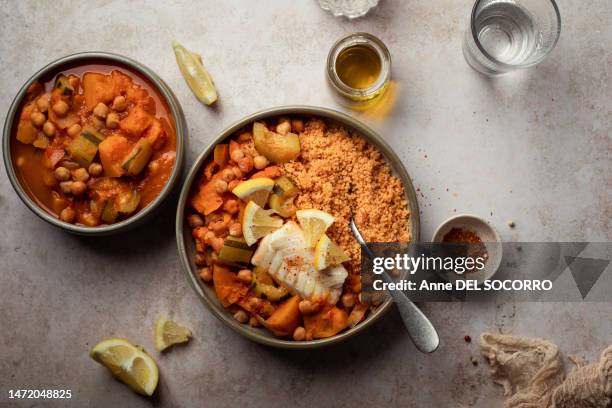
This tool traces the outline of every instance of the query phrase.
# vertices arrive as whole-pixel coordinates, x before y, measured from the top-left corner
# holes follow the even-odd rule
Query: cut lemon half
[[[156,323],[155,330],[155,346],[157,351],[160,352],[176,344],[187,342],[192,336],[191,331],[175,322],[164,317],[159,317]]]
[[[305,210],[300,210],[296,212],[297,218],[303,230],[308,247],[314,247],[321,237],[332,224],[334,221],[334,217],[328,213],[320,210],[312,209]]]
[[[182,74],[189,87],[198,99],[206,105],[210,105],[217,100],[217,93],[212,79],[210,75],[203,66],[201,56],[191,52],[177,42],[173,40],[172,45],[175,55],[177,63]]]
[[[264,207],[268,199],[268,197],[275,184],[274,180],[267,178],[257,178],[244,181],[237,185],[231,192],[246,202],[251,201],[255,203],[260,207]]]
[[[270,216],[275,212],[272,210],[265,210],[263,209],[253,201],[249,201],[244,210],[244,213],[242,226],[243,236],[246,242],[249,246],[253,245],[257,240],[269,234],[282,227],[283,223],[282,219]]]
[[[334,243],[327,235],[323,234],[317,243],[315,249],[314,262],[314,266],[317,271],[322,270],[330,266],[334,266],[350,260],[350,258],[341,247]]]
[[[114,376],[126,384],[136,392],[145,395],[151,396],[154,392],[158,383],[159,377],[158,368],[154,360],[140,347],[133,344],[127,340],[118,338],[112,338],[114,339],[104,340],[93,347],[90,352],[90,356],[96,361],[108,368]]]

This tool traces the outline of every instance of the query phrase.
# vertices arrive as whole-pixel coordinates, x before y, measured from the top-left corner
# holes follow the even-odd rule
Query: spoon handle
[[[417,349],[425,353],[432,353],[438,348],[440,340],[437,331],[429,319],[425,315],[403,292],[394,290],[389,291],[399,311],[406,329]],[[382,278],[389,283],[391,279],[385,271]]]

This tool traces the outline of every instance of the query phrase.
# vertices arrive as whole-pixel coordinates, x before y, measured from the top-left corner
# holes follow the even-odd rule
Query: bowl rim
[[[410,212],[411,223],[410,228],[412,242],[420,242],[420,216],[417,197],[412,181],[400,159],[379,134],[360,121],[341,112],[328,108],[305,105],[287,105],[265,109],[249,115],[233,123],[218,134],[203,150],[198,156],[189,170],[182,187],[177,207],[175,231],[181,267],[186,275],[187,279],[201,301],[212,313],[216,317],[232,329],[247,338],[263,345],[286,349],[311,349],[336,344],[362,332],[381,318],[390,309],[392,302],[390,298],[384,302],[364,321],[352,328],[332,337],[308,341],[296,341],[286,340],[264,335],[246,325],[239,323],[219,305],[207,297],[200,287],[199,278],[192,271],[185,244],[185,232],[184,219],[187,202],[193,183],[197,177],[204,162],[213,151],[214,147],[244,126],[257,120],[272,116],[289,115],[308,115],[321,117],[337,121],[355,130],[376,146],[391,164],[393,169],[401,179]]]
[[[154,71],[137,61],[119,54],[97,51],[90,51],[71,54],[57,59],[44,66],[31,76],[21,87],[12,101],[6,116],[3,131],[3,161],[11,184],[23,203],[40,218],[53,225],[74,234],[88,236],[100,236],[123,232],[140,224],[157,210],[169,195],[181,177],[184,160],[188,131],[184,114],[181,105],[171,89]],[[29,86],[44,75],[57,73],[64,67],[71,64],[77,64],[89,60],[100,60],[132,69],[149,81],[165,100],[174,119],[176,134],[176,155],[174,167],[168,180],[159,194],[144,208],[134,215],[124,220],[114,224],[94,227],[89,227],[66,223],[46,211],[31,198],[21,185],[14,168],[11,153],[11,139],[14,128],[14,123],[24,97]]]

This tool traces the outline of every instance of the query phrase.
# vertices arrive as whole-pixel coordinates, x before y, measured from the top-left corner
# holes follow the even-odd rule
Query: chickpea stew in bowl
[[[204,287],[206,301],[227,324],[230,317],[233,327],[240,325],[239,331],[258,331],[261,335],[247,336],[266,344],[292,348],[288,343],[315,346],[358,329],[370,317],[388,306],[375,301],[368,303],[361,297],[360,264],[360,248],[349,227],[349,219],[353,217],[369,242],[407,242],[418,237],[418,215],[413,215],[417,199],[412,200],[412,184],[404,191],[405,179],[396,175],[376,146],[342,123],[316,115],[269,115],[244,124],[214,146],[206,159],[199,160],[200,168],[192,171],[191,187],[184,200],[184,213],[177,213],[177,232],[184,227],[190,233],[194,248],[189,263],[195,265],[193,273]]]
[[[176,179],[177,153],[181,153],[182,145],[183,119],[179,117],[180,141],[177,137],[177,116],[182,114],[169,89],[163,90],[157,77],[150,78],[136,68],[114,60],[89,60],[73,62],[40,76],[27,87],[14,119],[10,140],[11,163],[20,186],[30,199],[51,216],[78,229],[103,229],[131,218],[152,204],[165,191],[168,183]]]

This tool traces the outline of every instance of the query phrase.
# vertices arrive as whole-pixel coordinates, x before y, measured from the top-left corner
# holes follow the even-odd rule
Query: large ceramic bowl
[[[187,127],[182,109],[177,99],[167,84],[149,68],[129,58],[115,54],[99,52],[86,52],[69,55],[52,62],[39,70],[21,87],[10,106],[4,126],[3,137],[3,159],[11,184],[23,202],[38,216],[48,222],[69,232],[81,235],[97,236],[106,235],[122,232],[142,223],[154,213],[168,196],[180,178],[184,160],[184,154],[187,137]],[[14,169],[11,154],[10,140],[15,132],[23,99],[29,86],[37,80],[46,81],[65,69],[91,63],[107,63],[128,69],[137,73],[149,81],[164,99],[174,119],[176,131],[176,158],[174,167],[166,184],[158,196],[147,206],[125,220],[109,225],[90,227],[63,222],[39,206],[23,188]]]
[[[289,349],[309,349],[338,343],[364,331],[385,314],[392,305],[391,300],[387,300],[363,321],[354,327],[330,338],[307,341],[295,341],[279,339],[263,328],[253,328],[248,325],[237,322],[233,317],[217,300],[213,287],[202,282],[198,275],[198,269],[194,263],[195,247],[189,227],[185,224],[185,215],[193,183],[198,180],[203,165],[212,153],[215,145],[223,142],[241,128],[258,120],[281,115],[292,115],[313,116],[337,121],[356,131],[380,150],[395,173],[402,181],[410,212],[410,234],[414,242],[419,241],[420,233],[419,211],[416,195],[410,177],[397,156],[378,134],[358,120],[339,112],[325,108],[306,106],[285,106],[265,110],[246,117],[224,130],[199,156],[189,171],[180,195],[176,217],[176,237],[181,263],[189,281],[199,298],[210,311],[225,324],[244,336],[259,343],[270,346]]]

